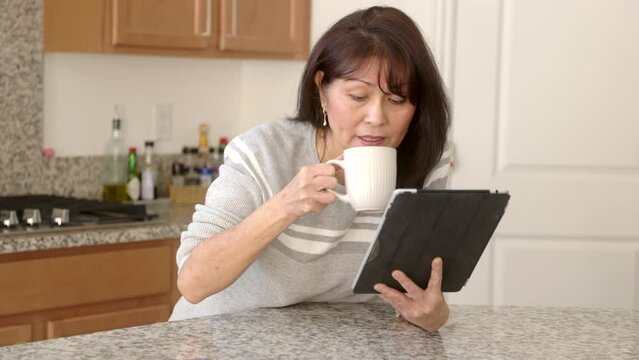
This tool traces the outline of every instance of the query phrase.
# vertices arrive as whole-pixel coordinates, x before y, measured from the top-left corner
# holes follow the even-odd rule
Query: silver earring
[[[323,108],[323,126],[326,127],[327,125],[327,113]]]

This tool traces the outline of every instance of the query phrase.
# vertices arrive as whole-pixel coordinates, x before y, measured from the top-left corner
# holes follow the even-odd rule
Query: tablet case
[[[432,260],[439,255],[443,260],[443,269],[442,292],[459,292],[470,276],[503,215],[510,197],[508,193],[492,192],[485,190],[432,190],[396,189],[392,196],[376,235],[353,283],[353,293],[378,293],[372,287],[377,283],[383,283],[400,291],[405,292],[399,283],[390,276],[393,270],[401,270],[419,286],[425,290],[430,276]]]

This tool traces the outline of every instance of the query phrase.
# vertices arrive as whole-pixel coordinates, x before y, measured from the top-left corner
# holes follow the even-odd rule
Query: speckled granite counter
[[[95,245],[123,243],[130,242],[172,238],[177,238],[190,222],[195,206],[170,206],[166,203],[154,207],[159,217],[152,221],[95,227],[88,227],[77,230],[55,230],[43,232],[12,234],[0,234],[0,255],[38,250],[45,250],[66,248]]]
[[[562,308],[543,308],[468,306],[452,306],[454,321],[437,333],[429,333],[394,317],[394,310],[384,303],[370,304],[304,304],[282,309],[266,309],[125,329],[0,348],[0,359],[143,359],[276,358],[417,359],[429,358],[442,359],[636,359],[639,352],[639,311]]]

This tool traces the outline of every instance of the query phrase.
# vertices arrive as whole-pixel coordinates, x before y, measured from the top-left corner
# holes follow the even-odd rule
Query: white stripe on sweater
[[[374,234],[372,230],[350,229],[339,242],[325,242],[302,239],[282,233],[277,237],[280,242],[291,249],[302,253],[318,255],[323,254],[335,247],[341,242],[358,242],[371,243]]]
[[[330,237],[340,237],[347,233],[350,229],[338,230],[334,230],[311,227],[295,224],[290,224],[289,229],[297,232],[312,235],[316,235]],[[353,223],[362,224],[379,224],[382,217],[369,217],[361,216],[354,219]]]
[[[362,224],[379,224],[381,220],[381,216],[374,217],[372,216],[359,216],[354,219],[353,223]]]
[[[240,150],[244,153],[251,163],[260,179],[267,191],[269,200],[273,195],[271,188],[265,177],[263,172],[254,154],[249,148],[244,141],[243,141],[238,137],[234,139],[234,142]]]
[[[331,237],[340,237],[347,233],[349,229],[341,230],[334,230],[317,228],[294,224],[291,224],[289,227],[291,230],[302,233],[311,235],[315,235]]]
[[[237,152],[233,149],[227,146],[225,150],[225,157],[227,157],[230,161],[238,164],[245,168],[256,182],[259,185],[259,181],[256,175],[246,163],[239,153]],[[262,193],[262,199],[265,203],[266,199],[265,194]]]

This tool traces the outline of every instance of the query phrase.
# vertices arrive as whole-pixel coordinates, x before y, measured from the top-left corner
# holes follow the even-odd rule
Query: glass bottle
[[[126,165],[127,161],[126,154],[126,148],[121,130],[121,121],[118,116],[117,108],[116,106],[114,117],[112,121],[112,130],[111,137],[106,145],[104,163],[103,177],[102,182],[103,186],[102,197],[103,201],[119,202],[123,202],[127,200],[127,195],[126,186],[127,180]]]
[[[224,158],[224,152],[226,147],[228,143],[228,139],[225,137],[221,137],[219,138],[218,155],[218,160],[220,163],[220,164],[224,162],[223,156]]]
[[[207,124],[205,123],[201,123],[198,128],[199,132],[198,145],[198,149],[200,154],[207,154],[209,149],[209,142],[208,138],[209,128]]]
[[[212,179],[215,180],[219,175],[219,166],[220,164],[218,160],[217,151],[215,147],[210,147],[209,152],[209,156],[207,160],[207,167],[211,169],[212,175]]]
[[[206,186],[206,187],[210,186],[213,180],[213,171],[211,168],[207,167],[201,167],[199,170],[199,184],[202,186]]]
[[[205,123],[201,123],[198,128],[199,132],[198,145],[198,153],[196,163],[197,161],[198,174],[200,169],[206,167],[209,153],[209,126]]]
[[[188,155],[185,164],[186,171],[185,178],[185,185],[199,185],[200,180],[199,177],[199,171],[200,165],[199,167],[197,163],[198,157],[198,147],[193,147],[189,149]]]
[[[138,168],[136,147],[129,147],[128,164],[128,178],[126,188],[127,192],[128,200],[133,201],[139,200],[140,196],[140,184]]]
[[[144,200],[154,200],[157,196],[158,170],[153,157],[154,141],[146,141],[145,144],[144,160],[141,167],[141,198]]]
[[[172,164],[171,175],[172,173],[171,184],[172,185],[177,186],[181,186],[185,185],[185,176],[184,167],[182,163],[180,162],[176,162]]]

